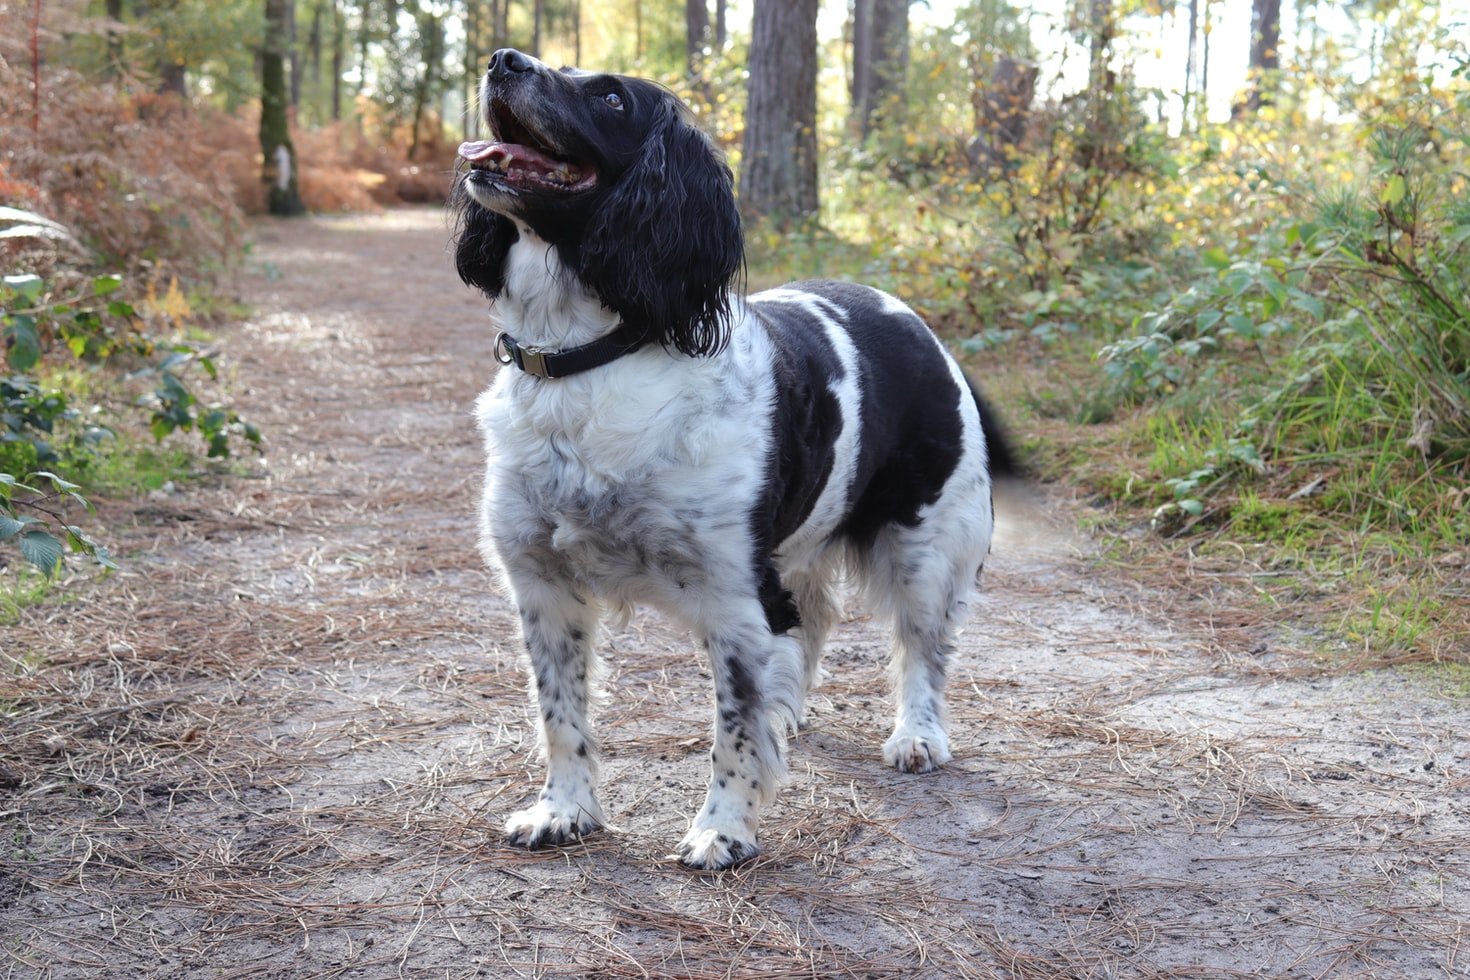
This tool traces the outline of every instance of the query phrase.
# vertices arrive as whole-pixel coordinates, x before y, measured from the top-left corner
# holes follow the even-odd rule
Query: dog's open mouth
[[[491,103],[490,122],[497,139],[488,141],[469,141],[461,144],[459,154],[473,170],[487,175],[492,183],[513,191],[538,190],[564,193],[584,191],[596,183],[596,170],[585,163],[558,155],[556,150],[520,121],[505,102],[497,99]]]

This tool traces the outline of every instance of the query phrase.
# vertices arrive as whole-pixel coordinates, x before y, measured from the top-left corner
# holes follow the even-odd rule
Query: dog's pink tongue
[[[513,165],[517,167],[541,171],[566,169],[566,165],[528,146],[490,141],[470,141],[460,144],[459,155],[470,163],[478,163],[491,160],[503,160],[507,168]]]
[[[503,148],[503,144],[492,141],[468,141],[461,144],[459,151],[460,156],[470,162],[479,162],[489,158],[497,148]]]

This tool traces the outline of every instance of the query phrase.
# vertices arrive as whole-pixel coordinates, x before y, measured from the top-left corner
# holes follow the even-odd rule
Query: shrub
[[[1369,157],[1357,176],[1341,183],[1280,182],[1276,189],[1298,218],[1266,222],[1252,233],[1202,250],[1193,284],[1135,321],[1134,333],[1102,349],[1108,381],[1136,400],[1157,400],[1181,422],[1182,431],[1160,439],[1194,440],[1202,430],[1180,408],[1203,397],[1214,400],[1212,447],[1220,459],[1245,453],[1261,465],[1223,468],[1169,453],[1180,462],[1155,469],[1170,495],[1200,512],[1204,495],[1262,477],[1284,482],[1296,467],[1332,468],[1335,486],[1314,504],[1356,519],[1360,527],[1423,529],[1439,535],[1470,524],[1450,503],[1461,496],[1440,491],[1441,478],[1461,486],[1470,471],[1470,305],[1463,285],[1470,280],[1470,178],[1470,93],[1460,90],[1394,106],[1392,116],[1370,121],[1360,139]]]

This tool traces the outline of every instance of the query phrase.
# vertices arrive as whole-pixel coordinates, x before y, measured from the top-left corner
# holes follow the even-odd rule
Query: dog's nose
[[[533,71],[537,63],[535,59],[515,49],[505,48],[496,51],[491,57],[488,66],[488,75],[494,79],[502,79],[516,73],[524,73]]]

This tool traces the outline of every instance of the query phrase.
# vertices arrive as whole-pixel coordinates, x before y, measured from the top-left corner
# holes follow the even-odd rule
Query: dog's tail
[[[1004,477],[1019,478],[1025,475],[1024,467],[1011,447],[1010,442],[996,414],[981,394],[973,378],[966,371],[965,378],[978,410],[988,454],[989,470],[992,477]]]

